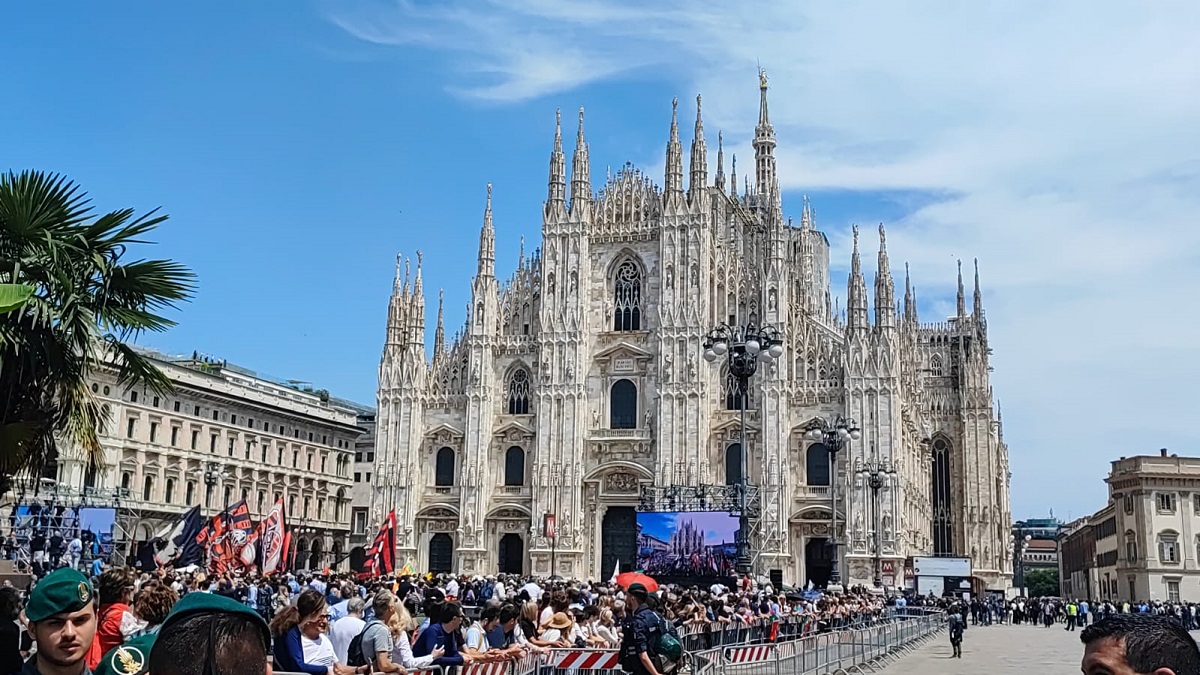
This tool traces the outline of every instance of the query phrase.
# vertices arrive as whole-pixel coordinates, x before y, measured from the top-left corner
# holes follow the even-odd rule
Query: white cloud
[[[489,3],[389,4],[335,20],[350,33],[371,42],[432,48],[451,56],[461,96],[502,102],[526,100],[626,74],[656,72],[705,95],[706,127],[725,128],[731,149],[748,158],[748,137],[734,138],[729,129],[751,130],[756,113],[754,65],[761,61],[771,74],[771,113],[779,138],[780,174],[786,189],[919,189],[951,195],[888,225],[892,261],[909,260],[924,297],[942,296],[951,288],[955,258],[980,257],[996,365],[994,384],[1003,403],[1013,463],[1015,515],[1026,516],[1061,503],[1076,516],[1102,505],[1107,460],[1175,443],[1180,454],[1198,454],[1200,435],[1188,420],[1190,385],[1200,374],[1194,350],[1200,280],[1200,40],[1200,4],[1190,0],[1135,4],[1105,1],[971,3],[949,2],[730,3],[495,0]],[[844,261],[848,232],[841,223],[823,223]]]

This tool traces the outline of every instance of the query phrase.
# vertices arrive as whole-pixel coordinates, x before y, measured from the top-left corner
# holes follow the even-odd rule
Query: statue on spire
[[[766,71],[761,67],[759,68],[760,88],[762,90],[766,90],[768,87],[768,77]]]

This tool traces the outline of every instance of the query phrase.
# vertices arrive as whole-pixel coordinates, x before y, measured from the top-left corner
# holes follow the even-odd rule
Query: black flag
[[[199,505],[194,507],[181,515],[178,521],[169,529],[160,534],[158,538],[162,543],[154,558],[158,566],[171,565],[181,567],[201,563],[205,551],[195,541],[203,526]]]

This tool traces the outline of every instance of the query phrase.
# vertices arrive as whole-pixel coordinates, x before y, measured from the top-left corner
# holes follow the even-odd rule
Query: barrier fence
[[[757,675],[806,675],[812,673],[855,673],[902,656],[935,635],[944,624],[944,613],[922,608],[889,608],[884,616],[862,617],[841,627],[805,616],[735,625],[690,626],[679,634],[687,656],[685,662],[693,675]],[[527,654],[517,659],[471,664],[458,669],[458,675],[609,675],[621,669],[619,651],[615,649],[579,649],[567,648]],[[426,675],[446,675],[446,669],[437,666],[408,672]],[[277,671],[274,675],[305,675]],[[704,647],[691,646],[703,643]]]

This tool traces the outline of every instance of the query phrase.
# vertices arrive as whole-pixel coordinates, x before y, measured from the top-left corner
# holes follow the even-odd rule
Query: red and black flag
[[[395,539],[396,519],[394,509],[387,516],[366,556],[364,576],[381,576],[393,572],[395,568]]]

